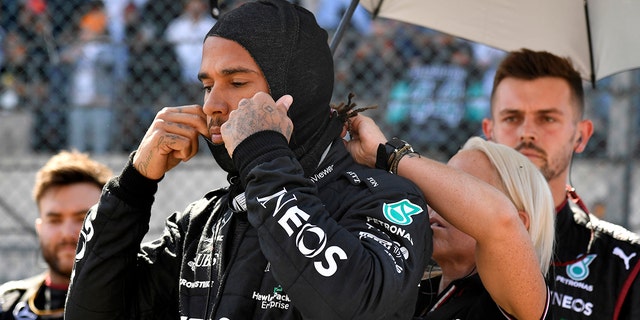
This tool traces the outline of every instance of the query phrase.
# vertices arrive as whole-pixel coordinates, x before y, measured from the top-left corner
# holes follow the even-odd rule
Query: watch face
[[[408,144],[406,142],[402,140],[397,138],[394,138],[390,140],[386,143],[397,149],[399,149],[403,147]]]

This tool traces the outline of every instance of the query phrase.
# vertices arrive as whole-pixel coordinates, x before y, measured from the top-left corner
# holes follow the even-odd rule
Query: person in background
[[[75,151],[62,151],[49,159],[36,175],[33,197],[39,210],[39,215],[35,222],[35,228],[39,239],[41,252],[48,267],[44,273],[27,279],[8,282],[0,286],[0,320],[24,319],[63,319],[63,308],[72,270],[78,238],[83,220],[90,207],[98,202],[102,188],[112,175],[112,171],[105,165],[92,159],[86,154]]]
[[[406,179],[356,164],[345,149],[340,134],[354,104],[349,102],[333,114],[330,104],[333,89],[334,69],[326,31],[319,27],[312,12],[283,0],[252,1],[222,15],[204,39],[199,77],[204,93],[203,105],[168,106],[159,112],[123,171],[106,185],[99,204],[91,209],[82,232],[66,306],[65,319],[266,319],[407,319],[412,316],[421,276],[431,252],[431,232],[428,226],[427,207],[420,190]],[[182,211],[172,214],[166,221],[163,235],[151,243],[140,243],[148,230],[157,185],[169,170],[198,154],[199,136],[204,136],[217,164],[228,173],[229,186],[209,192]]]
[[[171,44],[179,63],[181,71],[181,79],[182,93],[184,98],[180,99],[180,103],[193,103],[199,100],[201,95],[201,86],[197,77],[202,56],[202,39],[206,35],[208,30],[213,26],[216,21],[208,14],[207,3],[203,0],[183,0],[184,5],[184,9],[181,15],[172,20],[167,27],[164,34],[165,40]]]
[[[590,213],[577,194],[572,186],[568,185],[573,154],[583,152],[593,133],[593,123],[584,117],[584,99],[583,84],[579,73],[575,70],[570,61],[547,52],[522,49],[508,54],[497,68],[491,98],[491,116],[483,120],[483,132],[488,139],[514,148],[526,156],[540,169],[547,180],[553,195],[556,211],[556,246],[554,258],[548,278],[552,291],[552,312],[556,319],[590,318],[595,319],[640,319],[640,241],[638,235],[619,226],[601,220]]]
[[[553,249],[554,227],[554,215],[553,199],[544,178],[533,164],[513,149],[475,137],[468,140],[462,149],[450,159],[448,165],[420,156],[405,142],[396,138],[388,141],[380,129],[371,118],[359,115],[350,121],[350,140],[346,143],[349,151],[357,162],[373,167],[384,169],[409,179],[419,186],[429,203],[431,228],[433,232],[433,258],[441,269],[441,275],[432,277],[428,268],[422,282],[415,313],[416,319],[545,319],[549,317],[549,293],[544,276],[548,270]]]
[[[82,152],[91,151],[95,154],[104,154],[110,150],[114,120],[113,109],[113,99],[115,84],[114,70],[115,60],[113,48],[107,30],[107,16],[102,1],[93,1],[86,4],[86,11],[80,19],[77,41],[64,50],[61,55],[63,61],[71,66],[69,93],[70,109],[68,115],[68,142],[71,148],[76,149]]]

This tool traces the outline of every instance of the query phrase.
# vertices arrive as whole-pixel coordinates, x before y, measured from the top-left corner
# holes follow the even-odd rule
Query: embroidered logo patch
[[[383,213],[386,219],[395,224],[400,225],[408,225],[413,222],[412,215],[420,214],[424,210],[419,206],[414,204],[407,199],[406,199],[390,204],[385,203],[383,206]]]
[[[569,266],[568,264],[566,271],[568,276],[572,279],[576,281],[581,281],[585,279],[589,276],[589,266],[597,256],[596,254],[590,254]]]

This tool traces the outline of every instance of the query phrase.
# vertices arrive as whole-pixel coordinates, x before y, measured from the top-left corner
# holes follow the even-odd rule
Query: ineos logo
[[[585,300],[568,295],[556,292],[551,291],[552,305],[555,305],[565,309],[571,310],[578,313],[582,313],[583,315],[588,316],[592,315],[594,306],[592,302],[586,301]]]
[[[295,205],[287,206],[292,202],[296,203],[297,199],[295,195],[290,195],[285,199],[288,190],[284,189],[267,197],[257,198],[257,200],[265,209],[269,200],[276,199],[273,217],[278,217],[278,223],[290,238],[295,234],[295,244],[299,252],[305,257],[311,259],[319,256],[320,260],[315,260],[313,264],[317,272],[326,277],[333,275],[337,270],[337,265],[336,258],[342,260],[347,259],[347,255],[342,248],[335,246],[331,246],[325,249],[327,242],[326,232],[320,227],[307,223],[310,215]]]

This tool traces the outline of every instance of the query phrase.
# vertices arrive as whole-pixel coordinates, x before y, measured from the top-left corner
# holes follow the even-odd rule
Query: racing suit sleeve
[[[175,215],[167,220],[163,236],[149,245],[141,251],[140,244],[149,227],[150,213],[158,181],[150,180],[142,176],[134,169],[130,160],[120,175],[110,180],[103,190],[99,203],[91,208],[84,222],[77,249],[76,260],[67,298],[64,319],[178,319],[177,302],[178,304],[176,280],[179,268],[178,255],[180,234]]]
[[[234,150],[234,162],[245,185],[249,221],[257,229],[262,252],[271,264],[271,270],[303,317],[322,319],[409,319],[413,314],[417,297],[418,284],[424,271],[425,261],[431,250],[431,235],[425,202],[420,191],[405,180],[379,170],[380,178],[391,177],[393,183],[384,183],[377,192],[358,186],[335,184],[342,190],[334,190],[341,198],[323,202],[313,181],[304,177],[303,171],[281,134],[270,131],[263,131],[248,137]]]

